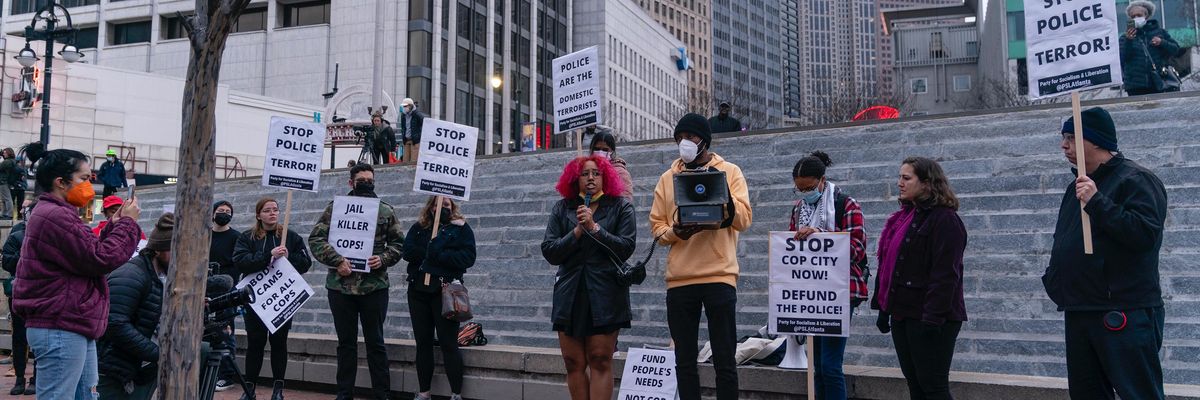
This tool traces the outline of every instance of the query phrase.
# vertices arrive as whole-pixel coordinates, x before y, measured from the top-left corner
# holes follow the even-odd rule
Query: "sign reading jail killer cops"
[[[850,235],[846,233],[816,233],[803,240],[794,239],[795,232],[771,232],[769,247],[769,299],[768,326],[770,334],[782,334],[848,337],[851,311],[849,286],[850,274]]]
[[[351,270],[358,272],[370,272],[367,262],[368,258],[372,256],[380,200],[376,198],[349,196],[336,196],[333,204],[328,239],[337,253],[351,263]]]
[[[552,63],[554,88],[555,132],[560,133],[601,123],[600,62],[597,47],[594,46],[554,59]]]
[[[639,348],[630,348],[625,362],[619,391],[618,400],[676,400],[677,387],[674,352],[670,350],[658,350]]]
[[[326,133],[325,126],[319,123],[284,119],[279,117],[272,117],[269,132],[262,180],[263,186],[317,192],[321,173],[320,163],[322,159]]]
[[[247,286],[251,288],[251,294],[248,305],[266,325],[272,335],[290,320],[307,301],[313,296],[314,292],[310,286],[290,263],[287,257],[276,259],[269,268],[247,276],[236,285],[239,290]]]
[[[423,125],[413,191],[465,201],[469,200],[475,160],[478,134],[478,128],[426,118]]]
[[[1123,82],[1120,62],[1119,33],[1117,25],[1118,9],[1113,0],[1024,0],[1029,97],[1033,100],[1081,90],[1119,85]]]

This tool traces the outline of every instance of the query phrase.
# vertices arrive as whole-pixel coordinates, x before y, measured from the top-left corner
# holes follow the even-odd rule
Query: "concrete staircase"
[[[716,138],[714,151],[742,167],[748,180],[755,217],[753,227],[742,235],[739,247],[739,333],[747,336],[766,323],[767,231],[784,229],[793,198],[790,170],[797,159],[815,149],[829,152],[835,163],[827,175],[864,206],[871,254],[885,218],[896,209],[895,177],[901,160],[913,154],[940,160],[962,202],[961,213],[970,233],[964,282],[969,316],[959,340],[953,369],[957,371],[1059,377],[1066,375],[1061,316],[1044,293],[1039,279],[1046,265],[1059,200],[1073,177],[1058,147],[1060,127],[1070,108],[1052,105],[1003,112],[918,118],[897,122],[771,131]],[[554,269],[541,258],[540,247],[549,210],[558,198],[552,187],[572,152],[546,152],[533,154],[479,157],[472,200],[462,205],[477,235],[479,260],[464,280],[471,289],[477,317],[494,344],[555,348],[558,342],[549,322]],[[1200,270],[1195,268],[1200,243],[1200,96],[1184,94],[1102,102],[1115,117],[1122,150],[1132,159],[1156,172],[1168,187],[1170,209],[1160,271],[1167,304],[1164,363],[1167,383],[1192,384],[1200,381]],[[617,153],[627,160],[634,179],[639,226],[638,258],[649,249],[648,214],[655,181],[678,154],[673,142],[656,141],[621,145]],[[622,333],[621,348],[668,342],[663,279],[665,251],[648,268],[650,279],[633,289],[634,327]],[[891,339],[874,331],[874,312],[860,308],[845,359],[848,366],[896,367]],[[412,192],[413,166],[381,167],[376,177],[380,197],[397,208],[406,227],[413,223],[425,197]],[[346,169],[325,174],[320,195],[296,192],[291,228],[305,236],[331,198],[348,190]],[[261,196],[285,197],[283,193],[262,188],[258,177],[218,183],[215,192],[236,205],[234,227],[246,228],[253,222],[253,203]],[[388,338],[411,339],[403,281],[404,264],[391,268],[393,286],[387,329]],[[295,332],[333,334],[332,320],[322,288],[295,320]],[[150,227],[164,205],[173,201],[173,187],[139,189],[144,211],[143,226]],[[325,271],[316,267],[306,277],[314,287],[323,287]]]

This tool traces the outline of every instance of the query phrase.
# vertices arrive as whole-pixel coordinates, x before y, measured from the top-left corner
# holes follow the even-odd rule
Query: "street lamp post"
[[[487,132],[487,139],[485,142],[487,146],[488,154],[494,153],[495,145],[493,141],[494,136],[492,130],[500,131],[503,136],[503,126],[493,126],[489,125],[492,129]],[[503,84],[503,80],[501,76],[497,75],[493,75],[490,81],[493,92],[500,89]],[[491,97],[488,100],[488,107],[493,107]]]
[[[509,152],[513,146],[514,143],[519,151],[520,150],[521,142],[523,138],[520,129],[523,125],[521,118],[521,102],[522,90],[515,90],[514,100],[516,101],[515,105],[513,121],[513,129],[509,137],[510,139],[510,145],[504,149],[505,152]]]
[[[73,43],[75,35],[78,30],[74,27],[68,9],[52,0],[36,12],[30,25],[25,28],[26,45],[14,58],[25,68],[32,67],[38,59],[36,54],[29,45],[31,41],[46,41],[44,57],[45,61],[43,73],[42,108],[40,137],[39,142],[47,149],[49,145],[50,129],[49,121],[50,115],[50,96],[54,45],[56,39],[65,39],[65,45],[59,54],[66,62],[71,63],[77,62],[84,56]],[[58,10],[66,22],[66,27],[57,26],[60,16]],[[41,30],[35,29],[39,21],[45,21],[45,27]]]

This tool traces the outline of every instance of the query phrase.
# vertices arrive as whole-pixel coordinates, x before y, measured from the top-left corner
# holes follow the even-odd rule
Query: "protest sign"
[[[791,334],[847,337],[849,333],[850,307],[849,281],[850,277],[850,237],[848,233],[817,233],[801,240],[794,239],[795,232],[771,232],[769,247],[769,292],[768,329],[771,334]]]
[[[638,348],[630,348],[624,366],[618,400],[676,400],[677,387],[674,352],[670,350],[658,350]]]
[[[291,120],[272,116],[268,137],[262,180],[264,186],[317,192],[321,173],[320,167],[325,141],[325,126],[319,123]]]
[[[1025,36],[1027,47],[1027,62],[1029,97],[1034,100],[1081,90],[1118,85],[1123,82],[1117,21],[1120,11],[1113,0],[1024,0]]]
[[[478,128],[426,118],[423,126],[413,190],[417,192],[440,196],[444,196],[464,201],[469,200],[477,145]]]
[[[286,256],[275,260],[270,268],[247,276],[236,285],[239,290],[247,286],[251,288],[251,293],[248,305],[266,325],[270,333],[274,333],[289,321],[301,307],[305,303],[313,296],[314,292],[311,287],[288,261]]]
[[[552,79],[555,85],[553,90],[556,133],[562,133],[575,129],[595,125],[601,123],[600,61],[597,47],[594,46],[554,59],[552,63]]]
[[[351,270],[358,272],[371,272],[367,264],[367,259],[372,256],[380,200],[376,198],[349,196],[336,196],[333,203],[328,239],[337,253],[347,259],[351,264]]]

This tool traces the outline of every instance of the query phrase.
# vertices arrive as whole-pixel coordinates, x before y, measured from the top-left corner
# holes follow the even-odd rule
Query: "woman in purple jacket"
[[[59,149],[47,152],[38,162],[35,179],[38,189],[43,193],[27,223],[24,242],[13,283],[13,311],[25,320],[30,347],[37,356],[37,394],[42,399],[93,399],[98,380],[96,341],[105,331],[109,309],[109,292],[105,276],[129,260],[142,234],[137,222],[140,211],[136,200],[131,199],[112,218],[98,237],[80,220],[78,210],[91,204],[96,195],[89,180],[91,173],[87,155],[77,151]]]
[[[957,337],[963,322],[967,320],[963,294],[963,255],[967,241],[967,233],[957,213],[958,202],[941,167],[934,160],[911,156],[901,164],[898,183],[900,210],[889,217],[880,238],[878,248],[879,270],[871,308],[880,310],[877,325],[881,333],[891,332],[901,369],[909,387],[910,399],[951,399],[948,376]]]

